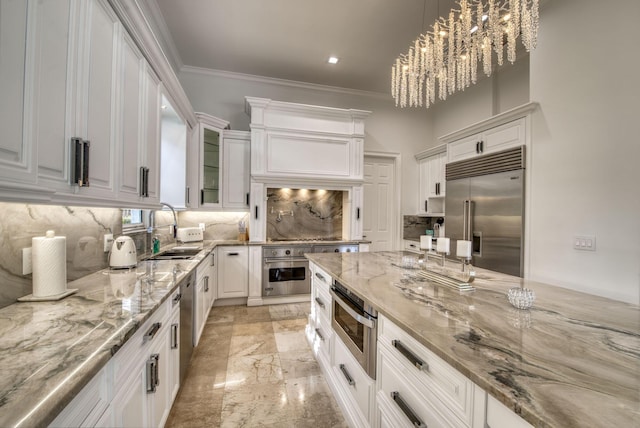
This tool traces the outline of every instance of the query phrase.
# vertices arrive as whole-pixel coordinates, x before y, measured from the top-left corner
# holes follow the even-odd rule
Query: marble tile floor
[[[195,350],[184,383],[177,396],[166,425],[167,428],[212,427],[260,427],[299,428],[348,427],[304,336],[304,330],[310,308],[310,303],[253,307],[239,306],[214,307],[211,311],[198,346]]]

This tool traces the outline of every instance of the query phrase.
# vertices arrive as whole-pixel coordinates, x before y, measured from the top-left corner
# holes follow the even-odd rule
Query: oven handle
[[[375,320],[370,319],[361,315],[357,313],[333,291],[333,287],[330,292],[335,302],[339,304],[347,313],[359,323],[371,329],[375,328]]]
[[[288,258],[284,259],[280,258],[265,258],[264,261],[265,264],[271,264],[280,263],[287,262],[285,263],[294,262],[307,262],[308,260],[304,257],[294,257],[292,258]]]

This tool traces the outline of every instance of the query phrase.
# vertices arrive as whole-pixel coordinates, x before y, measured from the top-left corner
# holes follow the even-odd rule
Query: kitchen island
[[[412,337],[514,412],[536,427],[623,427],[640,426],[640,307],[574,291],[481,269],[476,269],[475,291],[462,292],[428,282],[413,269],[402,268],[402,257],[411,254],[404,252],[308,254],[309,260],[376,308],[380,314],[392,321]],[[536,301],[530,310],[517,310],[507,301],[507,290],[515,286],[530,288],[536,292]]]

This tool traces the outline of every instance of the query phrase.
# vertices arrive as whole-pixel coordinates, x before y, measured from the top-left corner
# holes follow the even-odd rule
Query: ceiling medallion
[[[492,70],[492,52],[495,52],[498,66],[503,64],[504,51],[506,47],[508,61],[514,63],[516,59],[516,41],[519,36],[527,52],[536,48],[539,19],[539,7],[538,0],[484,0],[457,0],[459,9],[452,9],[447,19],[439,17],[432,26],[432,30],[420,35],[410,46],[408,52],[399,56],[392,67],[391,91],[397,107],[428,107],[434,103],[437,85],[438,99],[444,100],[450,95],[476,83],[478,63],[482,62],[484,73],[490,77]]]

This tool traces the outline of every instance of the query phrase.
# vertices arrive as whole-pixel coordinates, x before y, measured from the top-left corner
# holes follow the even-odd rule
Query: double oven
[[[311,281],[308,260],[304,257],[304,253],[349,252],[358,252],[358,244],[340,243],[326,243],[311,241],[300,241],[296,242],[280,243],[276,245],[264,245],[263,253],[262,297],[283,296],[301,294],[309,294],[311,290]]]

